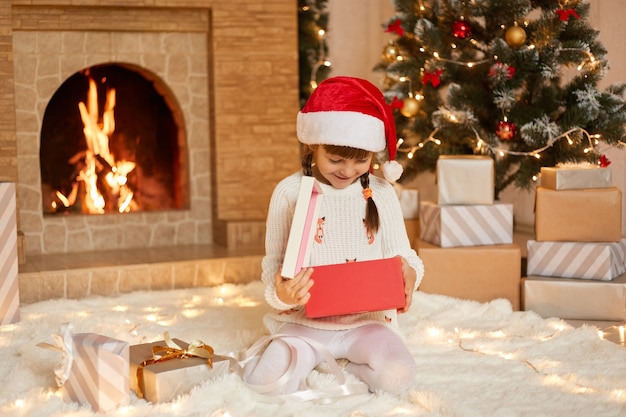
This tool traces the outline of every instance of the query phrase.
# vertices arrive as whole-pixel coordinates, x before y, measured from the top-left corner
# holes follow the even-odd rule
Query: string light
[[[318,29],[319,45],[319,58],[317,62],[313,65],[310,78],[310,85],[313,91],[318,87],[317,78],[317,74],[320,68],[329,68],[332,64],[326,57],[325,51],[326,47],[326,37],[325,39],[326,32],[322,29]]]

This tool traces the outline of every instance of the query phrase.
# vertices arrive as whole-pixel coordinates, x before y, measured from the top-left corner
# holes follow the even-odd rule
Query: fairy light
[[[332,66],[331,62],[327,59],[325,54],[326,38],[326,32],[322,29],[318,29],[319,47],[319,58],[317,62],[312,67],[310,79],[309,84],[314,91],[318,86],[317,79],[317,73],[321,67],[328,68]]]

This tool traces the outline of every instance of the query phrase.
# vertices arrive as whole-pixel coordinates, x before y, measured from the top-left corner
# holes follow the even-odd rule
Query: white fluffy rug
[[[357,395],[316,402],[290,399],[282,403],[269,400],[249,390],[234,373],[208,381],[170,403],[153,405],[132,395],[130,405],[107,415],[126,416],[226,416],[235,417],[258,416],[354,417],[397,416],[495,417],[526,416],[626,416],[626,349],[600,338],[594,327],[574,328],[557,319],[544,320],[532,312],[513,312],[508,301],[498,300],[485,304],[417,293],[411,312],[401,316],[401,325],[419,368],[418,378],[413,388],[399,397],[383,393]],[[21,307],[21,323],[0,327],[0,416],[98,416],[88,408],[62,401],[55,392],[54,368],[61,354],[36,347],[39,342],[52,342],[51,334],[59,333],[62,322],[71,322],[76,333],[93,332],[124,340],[134,344],[162,340],[165,330],[173,337],[187,341],[199,339],[213,346],[217,354],[245,349],[263,335],[262,316],[266,309],[261,282],[246,285],[156,292],[138,292],[114,298],[95,298],[80,300],[51,300]],[[315,371],[310,378],[313,385],[332,384],[334,377]],[[348,374],[347,382],[359,382]]]

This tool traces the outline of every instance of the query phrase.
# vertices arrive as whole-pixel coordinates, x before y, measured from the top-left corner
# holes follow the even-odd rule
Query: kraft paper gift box
[[[500,298],[510,300],[513,310],[520,310],[521,258],[521,248],[515,244],[465,247],[443,248],[424,241],[418,240],[415,248],[424,264],[425,274],[418,290],[427,293],[439,294],[457,298],[485,302]]]
[[[621,241],[622,215],[622,193],[617,187],[575,190],[553,190],[543,187],[537,187],[535,199],[535,241],[569,241],[592,242],[617,242]]]
[[[470,155],[441,155],[438,159],[436,169],[437,195],[437,203],[441,205],[451,205],[494,204],[494,165],[493,160],[490,156]]]
[[[558,190],[596,188],[607,188],[612,186],[612,172],[610,167],[601,167],[593,165],[583,165],[579,166],[541,167],[541,186],[551,189]]]
[[[60,388],[64,400],[89,405],[94,411],[107,412],[128,404],[130,399],[129,382],[129,343],[95,333],[83,333],[73,334],[71,324],[65,324],[62,328],[62,335],[53,335],[56,345],[45,343],[38,344],[39,347],[51,349],[62,352],[62,361],[55,367],[56,381]]]
[[[527,274],[531,275],[603,280],[612,280],[626,272],[626,238],[618,242],[540,242],[533,240],[527,240]]]
[[[533,311],[544,318],[556,317],[563,319],[597,321],[622,321],[626,319],[626,274],[611,281],[601,281],[529,276],[524,279],[523,288],[524,310]]]
[[[310,299],[305,306],[307,317],[314,318],[400,308],[406,305],[401,261],[400,257],[388,258],[389,259],[355,262],[348,262],[340,264],[313,267],[314,271],[312,277],[314,284],[310,290]]]
[[[513,204],[471,205],[465,205],[443,206],[427,201],[420,204],[420,239],[442,247],[451,247],[485,245],[502,244],[511,244],[513,240]]]
[[[154,358],[153,347],[168,347],[167,341],[163,341],[134,345],[130,346],[130,388],[139,398],[143,398],[150,402],[155,403],[169,402],[178,396],[188,392],[205,381],[217,378],[229,373],[232,365],[232,358],[216,355],[212,355],[211,365],[206,357],[183,357],[183,353],[172,355],[171,359],[164,360],[149,364],[144,364]],[[171,339],[183,351],[189,348],[190,344],[178,339]]]
[[[0,183],[0,298],[0,325],[10,324],[18,322],[20,318],[19,302],[18,267],[18,250],[16,212],[15,183]]]

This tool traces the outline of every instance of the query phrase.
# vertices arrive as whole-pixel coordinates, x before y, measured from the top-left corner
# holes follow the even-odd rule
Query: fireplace
[[[267,206],[274,185],[281,178],[297,169],[299,149],[294,134],[298,100],[297,39],[297,3],[283,0],[222,2],[217,0],[162,0],[152,2],[109,0],[59,1],[0,1],[0,67],[0,180],[16,183],[20,262],[20,271],[44,271],[32,262],[59,259],[83,260],[82,266],[89,269],[88,261],[106,253],[115,262],[129,252],[145,254],[150,260],[150,253],[181,253],[167,248],[196,248],[187,252],[206,253],[206,246],[216,246],[236,255],[242,250],[262,247]],[[66,175],[50,179],[46,169],[48,112],[58,93],[71,78],[107,66],[129,70],[149,82],[166,104],[173,121],[166,130],[172,128],[169,167],[146,176],[161,189],[175,189],[170,197],[161,192],[141,199],[160,202],[135,211],[107,210],[95,216],[67,206],[72,197],[75,163],[64,168]],[[122,153],[113,137],[114,162],[98,157],[93,160],[105,173],[122,160],[138,164],[129,145]],[[113,135],[123,133],[123,107],[129,103],[120,96],[115,101],[116,130]],[[107,88],[116,89],[104,82],[97,94],[103,106],[91,114],[102,118]],[[60,157],[64,163],[83,152],[80,144]],[[130,182],[138,172],[136,167],[127,175]],[[94,83],[102,83],[103,77],[93,77]],[[82,126],[72,127],[82,133]]]
[[[55,92],[46,107],[42,122],[40,152],[41,189],[43,213],[52,215],[129,213],[187,208],[188,202],[183,197],[188,195],[186,175],[180,168],[187,166],[184,159],[185,129],[183,117],[176,99],[158,76],[137,66],[120,63],[106,63],[83,69],[69,77]]]

